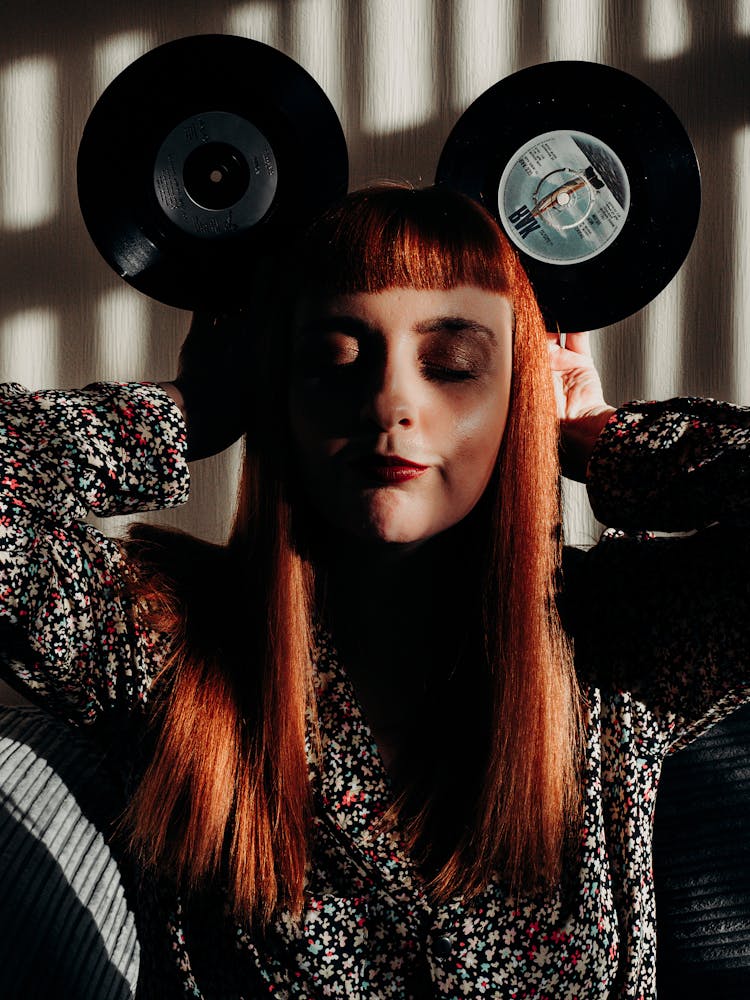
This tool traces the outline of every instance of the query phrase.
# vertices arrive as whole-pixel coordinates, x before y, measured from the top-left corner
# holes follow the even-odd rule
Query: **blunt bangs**
[[[408,287],[420,290],[449,289],[465,284],[507,295],[513,286],[515,255],[492,217],[471,199],[449,189],[436,187],[416,189],[394,185],[380,185],[355,192],[320,217],[306,233],[297,255],[298,270],[303,290],[318,295],[379,292],[394,287]]]

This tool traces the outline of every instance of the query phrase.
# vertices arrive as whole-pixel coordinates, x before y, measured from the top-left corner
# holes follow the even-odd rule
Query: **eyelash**
[[[465,369],[453,369],[445,366],[423,363],[421,369],[425,377],[431,381],[440,382],[461,383],[478,379],[478,372]],[[322,363],[319,359],[316,363],[305,365],[307,377],[318,378],[335,377],[344,373],[357,362],[333,363]]]
[[[319,378],[333,377],[346,372],[358,363],[360,357],[356,354],[349,360],[336,360],[336,353],[323,350],[312,351],[305,357],[301,358],[302,366],[308,377]],[[419,364],[423,373],[430,381],[459,383],[478,379],[479,372],[473,368],[454,368],[449,365],[432,363],[428,360],[424,360]]]
[[[452,369],[448,367],[436,365],[423,364],[422,369],[430,380],[456,382],[460,382],[474,380],[478,377],[478,373],[469,369]]]

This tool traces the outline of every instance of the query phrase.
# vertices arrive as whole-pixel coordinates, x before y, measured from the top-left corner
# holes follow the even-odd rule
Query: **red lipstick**
[[[418,477],[428,470],[429,466],[419,464],[398,456],[390,455],[371,454],[357,459],[352,463],[359,473],[364,476],[367,480],[384,484],[403,482]]]

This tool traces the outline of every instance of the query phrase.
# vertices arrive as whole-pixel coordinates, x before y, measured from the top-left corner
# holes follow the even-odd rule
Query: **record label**
[[[498,212],[505,230],[518,247],[534,259],[559,265],[575,264],[596,257],[617,238],[625,226],[630,205],[630,186],[625,168],[617,155],[608,145],[590,134],[578,131],[558,129],[536,136],[517,150],[503,171],[498,188]]]
[[[169,133],[159,149],[154,167],[154,189],[159,205],[172,222],[185,232],[202,239],[217,239],[249,229],[266,215],[276,194],[278,173],[275,155],[269,141],[251,122],[235,114],[213,111],[191,117],[183,121]]]
[[[517,251],[532,285],[548,329],[564,332],[601,328],[636,313],[664,289],[684,261],[696,231],[701,202],[700,171],[689,136],[671,106],[644,82],[612,66],[581,61],[555,61],[521,69],[488,88],[460,116],[443,147],[435,181],[461,191],[491,213]]]
[[[304,68],[277,49],[241,35],[207,34],[174,39],[145,53],[123,70],[98,99],[83,130],[77,161],[78,194],[83,218],[96,247],[113,270],[140,291],[164,303],[186,309],[219,311],[247,304],[255,270],[347,191],[348,165],[346,142],[337,114],[326,94]]]

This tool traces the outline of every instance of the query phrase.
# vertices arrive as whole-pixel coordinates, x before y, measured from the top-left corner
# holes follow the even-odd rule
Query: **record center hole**
[[[558,205],[563,206],[567,205],[570,202],[571,198],[570,194],[566,192],[562,192],[557,196],[557,201]]]
[[[250,180],[250,169],[247,161],[240,151],[228,143],[208,142],[196,147],[186,158],[183,165],[183,181],[186,192],[194,203],[200,207],[210,210],[224,210],[236,204],[246,194]]]

